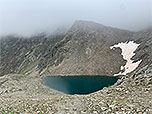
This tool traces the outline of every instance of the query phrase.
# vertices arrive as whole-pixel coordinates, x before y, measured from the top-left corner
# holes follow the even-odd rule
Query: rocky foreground
[[[75,114],[112,114],[151,114],[152,112],[152,66],[146,66],[139,71],[135,71],[134,74],[129,77],[124,77],[118,80],[116,84],[110,87],[106,88],[94,93],[86,95],[68,95],[58,92],[47,87],[43,85],[41,78],[37,77],[20,75],[14,74],[6,75],[0,78],[0,113],[7,113],[38,114]]]

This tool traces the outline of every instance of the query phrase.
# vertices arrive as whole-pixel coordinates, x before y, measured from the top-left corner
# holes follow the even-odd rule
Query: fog
[[[106,25],[119,28],[126,29],[134,31],[138,31],[146,28],[152,25],[152,0],[0,0],[0,35],[14,33],[22,35],[29,35],[40,32],[51,32],[58,28],[59,27],[70,27],[75,20],[87,20],[92,21]]]

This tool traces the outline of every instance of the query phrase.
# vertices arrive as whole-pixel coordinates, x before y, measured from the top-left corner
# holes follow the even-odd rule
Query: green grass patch
[[[148,85],[152,84],[152,82],[151,80],[148,84]]]

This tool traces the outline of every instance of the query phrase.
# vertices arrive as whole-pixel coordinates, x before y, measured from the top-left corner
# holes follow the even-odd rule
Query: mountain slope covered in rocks
[[[1,59],[2,63],[0,67],[1,71],[0,75],[12,73],[24,74],[27,73],[45,73],[48,75],[82,75],[80,74],[87,75],[113,75],[120,71],[120,66],[124,65],[126,62],[122,57],[120,48],[114,51],[110,49],[110,46],[116,43],[132,40],[132,36],[134,33],[130,31],[117,29],[118,28],[113,28],[92,22],[86,21],[76,21],[66,34],[56,34],[49,36],[45,34],[42,34],[28,38],[22,38],[11,36],[5,36],[9,38],[2,38],[1,43]]]
[[[48,35],[44,33],[42,33],[35,36],[29,37],[31,38],[27,38],[16,36],[11,36],[13,35],[6,36],[1,39],[0,40],[0,44],[1,60],[0,71],[0,75],[3,75],[11,73],[16,73],[21,74],[29,71],[35,68],[35,69],[39,69],[40,72],[47,64],[52,65],[54,60],[52,60],[52,55],[54,54],[55,48],[55,44],[61,40],[64,36],[64,34],[60,34]],[[49,59],[48,57],[49,55]],[[60,59],[59,57],[58,59]]]
[[[65,114],[69,113],[74,114],[122,114],[152,114],[152,41],[152,29],[148,29],[140,32],[133,32],[111,28],[96,23],[83,21],[76,21],[69,31],[65,34],[60,35],[56,40],[56,36],[38,35],[38,37],[27,39],[16,38],[2,39],[1,42],[1,59],[2,59],[0,68],[1,72],[0,83],[0,113],[26,113],[30,114],[36,113],[49,114],[53,113],[58,114]],[[136,49],[135,54],[132,58],[134,62],[142,60],[141,64],[132,72],[122,77],[112,86],[103,88],[102,90],[86,95],[67,95],[54,90],[44,85],[43,84],[43,77],[47,75],[53,75],[84,74],[90,74],[111,75],[120,71],[120,66],[125,64],[127,62],[122,57],[120,49],[110,50],[110,46],[120,42],[124,42],[132,40],[141,45]],[[29,64],[24,65],[24,61]],[[36,65],[32,64],[37,61]],[[34,66],[29,69],[30,65]],[[11,73],[19,73],[17,74],[9,74]],[[33,62],[28,62],[29,59]]]

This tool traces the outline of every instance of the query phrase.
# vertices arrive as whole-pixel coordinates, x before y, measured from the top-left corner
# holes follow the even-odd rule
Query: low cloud
[[[88,20],[97,22],[106,25],[124,29],[128,29],[134,31],[136,31],[144,29],[152,25],[152,1],[150,0],[0,0],[0,35],[5,34],[14,33],[24,35],[30,35],[38,32],[42,32],[44,31],[49,32],[53,31],[59,27],[61,26],[65,26],[69,27],[75,20]]]

